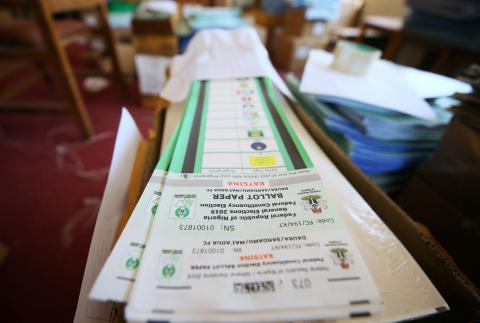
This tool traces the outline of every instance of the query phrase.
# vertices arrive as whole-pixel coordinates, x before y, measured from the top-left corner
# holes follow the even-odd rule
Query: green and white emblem
[[[176,194],[172,201],[172,205],[170,214],[170,218],[183,219],[190,219],[194,217],[194,213],[196,196],[191,194]]]

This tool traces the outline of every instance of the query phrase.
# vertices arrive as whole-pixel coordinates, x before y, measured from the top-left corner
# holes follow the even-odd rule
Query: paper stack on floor
[[[428,104],[424,98],[450,95],[457,91],[469,91],[470,87],[462,82],[381,61],[376,63],[373,70],[365,77],[352,76],[333,71],[327,68],[333,56],[326,51],[311,51],[300,86],[293,76],[288,76],[288,82],[291,90],[307,109],[351,158],[353,162],[386,191],[392,192],[400,188],[411,172],[412,168],[419,162],[427,158],[436,147],[451,117],[451,113],[446,110],[444,104],[439,101]]]

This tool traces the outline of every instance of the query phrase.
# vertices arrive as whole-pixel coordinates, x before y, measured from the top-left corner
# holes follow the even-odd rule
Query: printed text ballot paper
[[[376,287],[342,220],[336,213],[324,188],[320,174],[312,166],[310,159],[288,121],[268,79],[241,79],[228,81],[195,81],[192,86],[181,128],[152,229],[126,311],[127,319],[131,321],[160,320],[199,321],[245,321],[331,318],[378,312],[380,308],[380,298]]]
[[[176,142],[179,128],[177,126],[158,163],[127,223],[95,282],[90,293],[90,298],[101,301],[112,301],[122,303],[127,302],[130,291],[142,259],[143,252],[152,220],[156,212],[163,188],[163,184]]]

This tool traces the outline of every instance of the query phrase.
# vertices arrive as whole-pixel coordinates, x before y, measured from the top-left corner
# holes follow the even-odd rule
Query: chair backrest
[[[34,0],[36,1],[20,0],[0,0],[0,8],[28,8],[30,7],[38,1]]]
[[[358,27],[360,23],[362,18],[366,0],[341,0],[341,7],[340,16],[336,24],[338,25],[345,26]]]
[[[52,13],[56,13],[70,11],[76,11],[88,9],[100,6],[106,2],[102,0],[36,0],[39,1],[45,1],[49,8]]]
[[[29,53],[36,54],[35,50],[40,50],[39,46],[29,46],[35,43],[41,43],[45,33],[50,32],[53,28],[52,18],[46,6],[45,1],[41,0],[0,0],[0,9],[9,11],[12,15],[12,20],[2,21],[0,32],[2,38],[1,45],[1,55],[3,59],[5,53],[13,58],[18,49],[16,47],[20,47],[19,56]]]
[[[22,111],[40,111],[71,112],[75,115],[81,131],[85,138],[89,138],[93,133],[93,128],[75,79],[75,75],[66,55],[63,42],[69,35],[85,32],[84,28],[66,28],[66,20],[54,21],[54,14],[71,11],[92,11],[98,14],[100,28],[103,32],[107,49],[112,59],[115,80],[117,80],[126,94],[127,90],[122,78],[113,42],[113,38],[108,25],[106,0],[0,0],[0,9],[8,9],[15,14],[15,18],[29,18],[24,28],[20,27],[11,30],[22,32],[27,35],[31,30],[38,31],[38,37],[42,37],[40,42],[31,42],[26,46],[19,46],[12,42],[11,44],[0,45],[0,59],[15,60],[24,60],[33,61],[40,66],[45,61],[50,61],[55,72],[62,80],[61,84],[65,91],[67,103],[60,105],[53,103],[44,104],[39,107],[37,102],[4,102],[0,102],[0,109],[12,111],[19,111],[19,106]],[[3,27],[7,27],[10,22],[6,22]],[[23,19],[16,19],[15,23]],[[15,13],[22,13],[21,16]]]
[[[57,13],[71,11],[76,11],[88,9],[93,8],[99,6],[103,4],[102,0],[0,0],[0,8],[13,9],[20,9],[31,10],[37,8],[41,6],[45,8],[49,13]]]
[[[31,21],[35,22],[38,29],[44,40],[48,35],[55,34],[53,18],[53,15],[57,13],[70,12],[74,11],[79,12],[92,9],[99,9],[102,11],[106,12],[105,3],[101,0],[0,0],[0,9],[6,9],[10,11],[14,18],[26,18]],[[17,28],[22,28],[20,23]],[[15,28],[14,24],[11,25]]]

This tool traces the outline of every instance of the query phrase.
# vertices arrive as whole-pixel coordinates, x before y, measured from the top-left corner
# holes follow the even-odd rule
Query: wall
[[[405,0],[366,0],[366,3],[364,11],[364,15],[380,15],[399,16],[403,16],[406,11]]]

